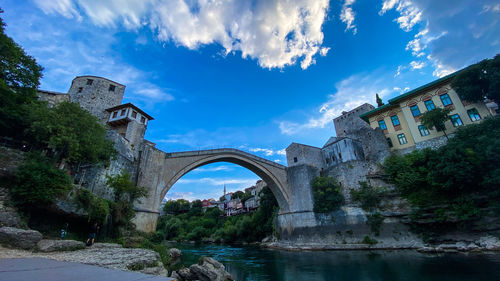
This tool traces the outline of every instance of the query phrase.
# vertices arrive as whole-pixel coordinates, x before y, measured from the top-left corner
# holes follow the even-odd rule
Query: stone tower
[[[68,93],[69,95],[69,100],[78,104],[98,118],[103,124],[107,122],[109,117],[109,113],[106,109],[119,105],[122,103],[125,87],[124,85],[118,83],[105,78],[94,76],[78,76],[73,80]]]

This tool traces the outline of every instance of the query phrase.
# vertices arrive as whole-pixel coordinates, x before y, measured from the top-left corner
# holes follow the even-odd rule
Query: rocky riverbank
[[[291,251],[332,250],[401,250],[406,249],[415,250],[422,253],[466,252],[497,251],[500,251],[500,239],[493,236],[484,236],[474,240],[470,240],[446,242],[435,244],[427,244],[417,240],[400,241],[395,243],[383,240],[373,244],[361,243],[330,244],[320,243],[301,243],[286,241],[271,240],[265,241],[260,244],[261,247],[275,249]]]

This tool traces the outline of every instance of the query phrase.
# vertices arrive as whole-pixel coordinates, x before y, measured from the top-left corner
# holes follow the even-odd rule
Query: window
[[[108,91],[110,91],[114,92],[115,91],[115,87],[117,86],[113,85],[110,84],[109,87]]]
[[[92,85],[93,83],[93,79],[87,79],[86,85]]]
[[[391,118],[393,126],[397,126],[401,124],[400,123],[399,119],[397,115],[393,115],[395,116],[391,116]]]
[[[329,164],[329,159],[327,158],[325,158],[326,164]]]
[[[459,115],[457,114],[453,114],[455,115],[451,115],[450,118],[454,127],[462,126],[463,124],[463,123]]]
[[[120,116],[124,116],[126,112],[126,109],[122,109],[120,115]]]
[[[402,145],[406,144],[407,142],[405,135],[402,133],[403,134],[399,134],[397,135],[399,143]]]
[[[138,112],[134,111],[132,113],[132,118],[136,119],[135,118],[137,117],[137,113]]]
[[[296,163],[298,161],[297,157],[294,157],[293,161],[294,159],[294,163]]]
[[[430,134],[430,133],[426,126],[422,125],[419,125],[418,128],[420,132],[421,136],[426,136]]]
[[[435,109],[435,105],[432,100],[428,100],[424,102],[426,107],[428,111],[430,111],[434,109]]]
[[[332,161],[335,162],[336,160],[334,155],[332,155]]]
[[[471,120],[472,121],[476,121],[481,120],[481,117],[478,112],[476,108],[474,108],[467,111],[467,112]]]
[[[113,113],[112,117],[115,118],[117,117],[118,112],[117,111],[113,112]]]
[[[440,98],[442,102],[445,107],[453,104],[448,94],[447,93],[442,95],[441,94]]]
[[[389,146],[389,147],[393,147],[393,144],[391,139],[390,138],[386,138],[387,142]]]
[[[81,93],[83,91],[83,87],[79,87],[78,89],[78,93]]]
[[[340,152],[338,154],[338,158],[341,162],[342,160],[342,156]]]
[[[384,120],[380,120],[379,122],[378,120],[379,126],[382,130],[387,130],[387,127]]]
[[[410,107],[410,109],[412,113],[413,116],[416,117],[420,115],[421,113],[418,107],[418,105],[414,105]]]
[[[144,118],[146,117],[141,117],[141,123],[145,124],[146,119]]]

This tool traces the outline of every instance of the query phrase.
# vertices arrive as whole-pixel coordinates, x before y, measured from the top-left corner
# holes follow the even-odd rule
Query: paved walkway
[[[29,281],[33,280],[42,281],[92,281],[96,280],[117,281],[170,281],[175,279],[133,272],[109,269],[96,266],[70,262],[65,262],[41,258],[17,258],[13,259],[0,259],[0,281]]]

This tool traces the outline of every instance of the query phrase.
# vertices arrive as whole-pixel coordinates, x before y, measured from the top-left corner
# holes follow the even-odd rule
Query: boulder
[[[482,237],[475,243],[477,244],[483,248],[484,248],[488,250],[500,250],[500,241],[497,237],[491,236],[484,236],[486,237]]]
[[[37,244],[37,249],[42,252],[67,251],[71,251],[85,248],[85,243],[80,241],[70,240],[56,240],[42,239],[44,240],[40,240]]]
[[[33,230],[28,230],[11,227],[0,227],[0,243],[1,243],[7,246],[16,247],[24,249],[33,249],[42,238],[42,234],[40,232]]]
[[[190,266],[190,272],[195,275],[198,280],[203,281],[231,281],[233,280],[231,276],[225,269],[224,265],[220,263],[214,259],[209,257],[202,257],[199,263]]]
[[[168,254],[170,259],[170,265],[172,265],[176,264],[180,262],[180,257],[181,259],[182,254],[180,250],[176,248],[171,248],[168,250]]]
[[[173,273],[172,273],[171,277],[181,281],[182,279],[182,281],[187,280],[185,281],[192,280],[197,280],[197,277],[191,272],[189,268],[183,268]]]
[[[4,211],[0,211],[0,226],[17,227],[19,227],[21,221],[19,216],[16,212]]]

